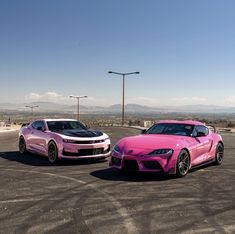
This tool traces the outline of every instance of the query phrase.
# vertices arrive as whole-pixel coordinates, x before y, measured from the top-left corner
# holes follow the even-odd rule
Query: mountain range
[[[158,112],[165,113],[176,113],[174,112],[183,113],[235,113],[235,107],[227,107],[212,105],[193,105],[171,106],[164,106],[152,107],[143,105],[133,104],[126,104],[125,107],[126,112],[133,113],[155,113],[153,112],[160,113]],[[31,103],[24,103],[20,104],[6,103],[0,103],[0,111],[14,110],[15,111],[31,111],[24,106],[31,105],[36,105],[40,107],[36,108],[35,107],[35,111],[40,112],[61,112],[59,113],[68,112],[76,112],[78,106],[74,105],[61,104],[52,102],[35,102]],[[80,105],[81,112],[86,113],[116,113],[121,111],[122,107],[120,104],[115,104],[107,107],[101,106],[88,106]]]

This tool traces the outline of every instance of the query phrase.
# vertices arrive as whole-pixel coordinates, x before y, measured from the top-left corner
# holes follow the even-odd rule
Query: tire
[[[178,156],[176,168],[176,176],[178,177],[182,177],[186,176],[189,170],[190,164],[190,158],[189,153],[185,150],[181,150]]]
[[[213,164],[217,165],[221,165],[223,161],[224,153],[224,147],[222,143],[218,143],[216,150],[215,161],[215,163]]]
[[[50,163],[55,164],[58,160],[58,150],[56,145],[55,142],[51,141],[50,143],[49,141],[48,148],[48,159]]]
[[[25,140],[23,136],[20,136],[19,141],[19,151],[21,155],[22,153],[22,155],[27,153],[27,149]]]

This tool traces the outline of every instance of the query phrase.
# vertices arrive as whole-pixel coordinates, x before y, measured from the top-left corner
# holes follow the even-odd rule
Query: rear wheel
[[[25,140],[23,136],[20,136],[19,141],[19,150],[20,154],[23,154],[27,153],[26,144]]]
[[[224,145],[223,147],[222,143],[218,143],[216,151],[215,160],[215,164],[217,165],[221,165],[223,161],[224,153]]]
[[[180,151],[177,162],[176,173],[176,174],[178,177],[182,177],[186,175],[188,173],[190,165],[190,158],[189,153],[185,150],[181,150],[183,151]]]
[[[48,158],[50,162],[51,163],[53,164],[57,162],[58,160],[58,150],[56,144],[52,141],[51,141],[48,146]]]

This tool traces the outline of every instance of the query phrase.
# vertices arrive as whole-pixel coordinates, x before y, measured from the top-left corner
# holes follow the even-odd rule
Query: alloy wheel
[[[222,163],[224,155],[224,148],[222,144],[220,142],[217,147],[216,154],[216,164],[219,165]]]
[[[51,163],[55,163],[57,161],[58,153],[57,148],[55,144],[56,143],[51,142],[48,147],[48,158]]]
[[[190,160],[188,152],[184,150],[182,150],[179,155],[178,159],[177,174],[177,175],[181,177],[186,175],[188,172],[190,164]]]
[[[20,154],[24,154],[26,151],[26,144],[24,138],[21,136],[19,140],[19,150]]]

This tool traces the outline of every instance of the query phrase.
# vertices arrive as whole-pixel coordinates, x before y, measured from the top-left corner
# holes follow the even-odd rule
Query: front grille
[[[67,152],[63,150],[63,155],[68,156],[75,156],[79,157],[80,156],[95,155],[104,154],[104,152],[105,152],[103,148],[96,148],[94,149],[80,149],[79,152],[75,153],[71,152]]]
[[[124,169],[132,171],[138,171],[139,169],[138,164],[136,160],[124,160]]]
[[[91,140],[89,141],[75,141],[71,144],[92,144],[101,143],[105,141],[103,140]]]
[[[142,162],[145,168],[149,169],[158,170],[162,170],[162,168],[160,164],[156,161],[144,161]]]
[[[112,165],[119,166],[121,165],[121,159],[120,158],[112,157],[111,160]]]

